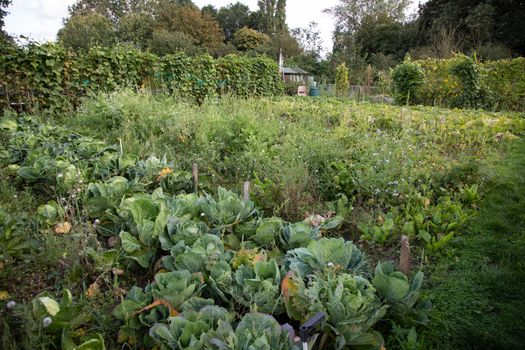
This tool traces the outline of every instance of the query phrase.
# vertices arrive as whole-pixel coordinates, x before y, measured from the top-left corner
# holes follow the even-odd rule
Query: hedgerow
[[[120,88],[149,89],[155,92],[172,94],[201,104],[205,99],[224,93],[242,97],[257,97],[281,94],[283,89],[276,62],[265,56],[248,57],[232,55],[219,59],[213,59],[209,54],[192,57],[182,53],[161,57],[129,47],[95,48],[84,54],[75,53],[55,44],[31,45],[26,47],[0,46],[0,108],[15,107],[28,111],[56,115],[74,109],[79,103],[80,97],[97,92],[109,92]]]
[[[423,74],[420,79],[416,90],[412,92],[410,103],[448,107],[475,108],[482,108],[493,110],[523,111],[525,107],[525,58],[521,58],[485,62],[481,62],[472,57],[457,55],[450,59],[427,59],[415,61],[417,65],[421,67]],[[394,76],[394,85],[402,84],[401,77]]]

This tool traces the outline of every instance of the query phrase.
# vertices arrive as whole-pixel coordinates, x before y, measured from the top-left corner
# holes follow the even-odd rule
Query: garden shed
[[[298,83],[304,85],[308,85],[309,83],[309,78],[313,78],[313,76],[308,72],[301,68],[297,67],[283,67],[283,71],[284,81],[286,83]]]

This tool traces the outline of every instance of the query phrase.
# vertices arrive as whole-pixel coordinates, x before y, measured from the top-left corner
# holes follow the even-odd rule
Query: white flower
[[[7,308],[10,309],[14,308],[14,307],[16,304],[16,302],[14,301],[9,301],[6,305]]]
[[[57,176],[57,178],[62,178],[63,176],[62,172],[61,174],[60,172]]]
[[[334,263],[332,262],[328,262],[327,265],[329,267],[333,267],[334,265]]]
[[[205,213],[201,213],[200,216],[203,217],[205,216]]]
[[[51,318],[50,317],[46,317],[42,320],[42,324],[44,328],[46,328],[53,322]]]
[[[100,222],[99,218],[98,220],[97,218],[94,222],[94,225],[98,225]]]

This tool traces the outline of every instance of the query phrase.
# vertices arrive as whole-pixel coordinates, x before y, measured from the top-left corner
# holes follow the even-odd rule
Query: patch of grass
[[[427,348],[440,349],[524,349],[525,317],[525,138],[512,144],[505,158],[496,166],[485,197],[480,206],[479,212],[470,225],[469,234],[456,239],[454,255],[440,259],[428,274],[430,278],[426,288],[434,307],[431,317],[431,322],[422,335]]]

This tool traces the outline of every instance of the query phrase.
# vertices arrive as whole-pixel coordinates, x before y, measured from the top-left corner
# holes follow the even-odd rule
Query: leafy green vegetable
[[[421,271],[415,274],[411,284],[403,273],[395,270],[393,263],[378,263],[372,283],[381,298],[382,298],[389,304],[388,317],[397,323],[404,326],[410,326],[412,323],[425,324],[429,321],[428,316],[431,306],[428,302],[421,302],[420,299],[421,288],[424,275]]]
[[[314,275],[307,285],[301,277],[294,275],[290,276],[292,281],[288,281],[288,287],[293,286],[284,297],[287,312],[290,317],[299,321],[304,321],[318,312],[323,311],[327,316],[326,322],[322,326],[322,331],[332,337],[337,349],[349,348],[380,349],[383,344],[383,340],[380,334],[371,329],[386,314],[387,306],[382,306],[371,284],[361,276],[354,276],[345,273],[341,274],[330,273],[323,278]]]
[[[252,350],[258,349],[263,350],[297,350],[299,349],[291,340],[287,331],[283,330],[277,321],[270,315],[259,313],[246,313],[234,331],[231,325],[227,322],[219,321],[218,330],[209,333],[209,349],[216,350],[243,350],[247,349]]]
[[[287,252],[285,264],[292,270],[296,271],[302,276],[307,276],[313,273],[321,272],[325,272],[329,270],[335,270],[343,272],[347,272],[358,273],[366,270],[366,266],[363,253],[350,241],[346,241],[342,238],[337,239],[333,238],[323,238],[318,241],[311,241],[307,248],[298,248]]]

